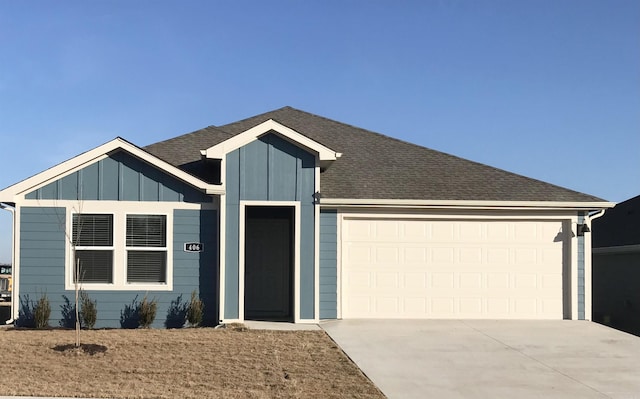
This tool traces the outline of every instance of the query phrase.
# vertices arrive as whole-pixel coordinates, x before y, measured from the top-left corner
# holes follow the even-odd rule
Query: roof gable
[[[123,151],[138,159],[207,194],[214,194],[223,193],[220,188],[207,183],[160,159],[121,138],[117,137],[109,142],[61,163],[53,167],[6,188],[0,191],[0,202],[15,202],[17,198],[44,187],[77,171],[116,152]]]
[[[223,159],[226,154],[260,138],[265,135],[274,133],[298,146],[304,147],[307,151],[318,154],[318,158],[322,162],[334,161],[342,155],[298,132],[290,128],[271,119],[269,119],[234,136],[216,145],[201,151],[201,154],[207,158],[219,159]]]

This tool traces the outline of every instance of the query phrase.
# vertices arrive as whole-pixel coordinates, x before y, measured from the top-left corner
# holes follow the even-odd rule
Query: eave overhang
[[[539,201],[487,201],[465,200],[413,200],[391,199],[348,199],[320,198],[320,205],[327,207],[332,206],[345,208],[352,207],[356,208],[371,207],[398,208],[452,209],[513,210],[560,210],[583,211],[592,211],[613,208],[616,204],[612,202],[581,202]]]

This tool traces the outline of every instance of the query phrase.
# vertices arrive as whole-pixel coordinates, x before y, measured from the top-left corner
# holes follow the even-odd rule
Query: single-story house
[[[0,191],[0,203],[14,208],[14,304],[46,293],[55,312],[72,295],[76,278],[98,305],[98,326],[118,327],[127,305],[144,295],[159,300],[157,326],[161,326],[170,305],[195,290],[205,303],[206,317],[211,324],[258,319],[313,323],[323,319],[392,318],[591,319],[591,246],[589,228],[591,216],[614,205],[601,199],[423,147],[289,107],[283,108],[219,127],[212,126],[141,148],[120,137]],[[79,261],[80,273],[73,271]]]
[[[593,243],[593,320],[640,336],[640,195],[617,204],[613,209],[606,212],[604,216],[593,221],[592,229]]]

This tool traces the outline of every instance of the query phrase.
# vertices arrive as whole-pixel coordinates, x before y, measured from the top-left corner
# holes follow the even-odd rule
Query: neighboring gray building
[[[208,323],[264,319],[314,323],[322,319],[359,318],[590,319],[591,313],[591,278],[590,233],[582,233],[593,212],[614,206],[602,199],[449,155],[302,111],[287,107],[219,127],[210,127],[141,148],[119,138],[0,191],[0,202],[15,208],[14,304],[47,292],[55,312],[74,291],[74,262],[81,261],[81,285],[98,303],[99,327],[117,327],[133,298],[147,295],[159,299],[157,327],[161,325],[172,302],[197,290],[206,305]]]
[[[640,336],[640,195],[615,205],[613,209],[606,211],[603,217],[594,220],[592,226],[593,248],[593,320]]]

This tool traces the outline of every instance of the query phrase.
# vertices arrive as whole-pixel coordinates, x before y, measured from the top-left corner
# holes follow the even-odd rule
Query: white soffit
[[[119,137],[114,139],[100,146],[79,155],[0,191],[0,202],[15,202],[16,196],[23,194],[28,191],[35,189],[56,179],[61,177],[70,172],[90,164],[118,150],[123,150],[151,165],[196,188],[207,194],[223,194],[224,190],[217,186],[203,181],[160,159]]]
[[[327,147],[301,134],[296,131],[273,120],[274,119],[270,119],[262,123],[235,136],[201,152],[206,158],[217,159],[223,159],[226,154],[243,146],[272,131],[277,133],[286,139],[297,145],[302,146],[314,153],[317,153],[320,161],[333,161],[342,156],[342,154],[334,151]]]

